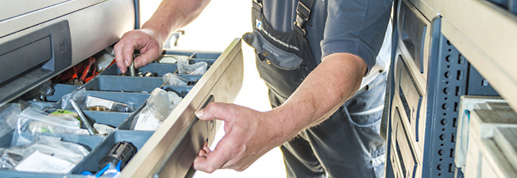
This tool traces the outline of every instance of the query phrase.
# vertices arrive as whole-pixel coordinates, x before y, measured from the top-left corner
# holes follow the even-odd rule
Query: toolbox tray
[[[206,97],[211,101],[226,102],[232,102],[236,96],[242,84],[242,53],[240,47],[240,39],[236,39],[223,53],[215,52],[167,50],[164,55],[190,55],[190,63],[208,62],[207,72],[203,75],[187,75],[181,74],[180,76],[196,84],[185,86],[164,86],[162,76],[166,73],[174,73],[178,70],[176,64],[160,63],[152,63],[136,70],[143,71],[151,71],[159,76],[151,77],[123,76],[115,65],[110,66],[93,79],[81,86],[65,84],[51,84],[55,91],[53,95],[47,97],[48,102],[54,103],[59,101],[63,95],[85,88],[87,96],[92,96],[133,105],[135,110],[131,112],[90,111],[84,110],[84,114],[96,123],[106,124],[115,127],[115,131],[106,136],[93,136],[83,135],[79,136],[78,143],[89,149],[90,153],[67,174],[61,174],[26,172],[11,170],[0,170],[0,177],[87,177],[80,174],[84,171],[97,172],[100,160],[117,141],[128,141],[137,147],[137,153],[122,171],[122,177],[141,177],[160,176],[163,166],[172,162],[185,162],[184,158],[176,160],[172,160],[175,150],[185,151],[184,144],[191,152],[199,150],[205,139],[212,142],[217,128],[213,122],[206,122],[214,129],[205,131],[208,126],[194,118],[192,107],[198,108],[207,103]],[[145,105],[150,93],[156,88],[161,88],[167,91],[174,91],[183,99],[156,131],[140,131],[130,130],[135,117]],[[166,145],[166,150],[154,145],[147,146],[147,154],[156,149],[161,150],[159,159],[153,159],[153,162],[136,159],[144,145],[151,139],[154,134],[155,140],[162,140],[166,137],[174,136],[174,138],[161,143]],[[0,148],[9,148],[14,130],[0,138]],[[185,177],[191,168],[174,168],[178,172],[166,174],[173,177],[179,176]],[[183,138],[191,136],[190,132],[195,132],[202,135],[202,139],[194,138],[196,143],[191,143],[190,138]],[[177,132],[177,135],[158,135],[154,133],[172,132]],[[190,155],[190,162],[182,163],[177,165],[191,165],[195,155]],[[141,167],[144,162],[153,166]],[[133,170],[128,173],[124,170],[129,168]],[[148,158],[150,155],[141,155],[140,157]],[[201,128],[204,132],[199,132],[197,128]],[[184,128],[184,123],[190,127]]]

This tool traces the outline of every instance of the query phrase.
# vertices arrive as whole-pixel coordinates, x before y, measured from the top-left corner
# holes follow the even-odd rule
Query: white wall
[[[174,49],[222,51],[236,38],[240,38],[242,34],[251,30],[251,0],[213,0],[202,13],[200,17],[183,29],[186,33],[178,39],[178,45]],[[259,77],[255,66],[253,50],[247,44],[243,42],[244,64],[244,80],[242,88],[234,103],[261,111],[265,111],[270,109],[269,103],[267,99],[267,91],[263,82]],[[196,171],[195,178],[209,178],[220,177],[229,178],[278,177],[285,177],[285,169],[279,148],[275,148],[262,157],[258,160],[246,170],[242,172],[238,172],[231,170],[218,170],[211,174]],[[141,0],[141,17],[142,21],[147,20],[160,2],[159,0]],[[224,133],[221,127],[216,136],[216,142]]]

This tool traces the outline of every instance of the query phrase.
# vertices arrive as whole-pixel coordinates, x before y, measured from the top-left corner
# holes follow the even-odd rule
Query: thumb
[[[211,117],[208,115],[210,114],[205,114],[205,110],[208,113],[208,110],[204,109],[200,109],[200,110],[195,111],[195,113],[194,113],[197,118],[201,120],[206,121],[214,120],[215,118],[216,117]]]
[[[201,120],[208,121],[216,119],[225,121],[229,118],[228,113],[233,113],[229,111],[233,110],[232,109],[231,105],[223,103],[211,102],[213,103],[209,103],[206,107],[195,112],[196,117],[197,117]]]

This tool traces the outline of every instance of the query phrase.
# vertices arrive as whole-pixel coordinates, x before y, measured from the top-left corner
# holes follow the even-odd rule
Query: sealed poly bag
[[[90,110],[94,110],[100,108],[101,110],[99,111],[104,111],[123,112],[132,112],[134,111],[134,107],[132,103],[127,104],[110,100],[105,99],[91,96],[87,96],[86,99],[85,103],[86,107]],[[96,109],[91,109],[94,108]]]
[[[185,60],[185,61],[190,59],[190,56],[182,55],[164,55],[160,57],[156,60],[156,61],[160,63],[166,63],[175,64],[180,60]]]
[[[80,89],[70,93],[63,96],[62,95],[62,99],[58,102],[61,102],[61,108],[63,109],[70,110],[74,110],[74,109],[70,103],[71,100],[75,100],[78,104],[81,103],[85,103],[86,97],[87,97],[86,93],[86,89],[82,88]]]
[[[162,78],[164,82],[164,85],[179,86],[186,86],[187,84],[186,79],[183,78],[177,75],[170,73],[166,73]]]
[[[46,135],[58,137],[73,141],[78,141],[78,135],[83,135],[85,134],[83,129],[80,129],[80,121],[75,118],[71,117],[55,117],[49,116],[38,108],[39,107],[30,106],[21,112],[17,124],[16,129],[13,136],[11,145],[24,145],[32,142],[36,136],[42,135]]]
[[[136,122],[134,130],[156,130],[163,121],[177,105],[181,102],[182,98],[178,96],[175,92],[168,92],[159,88],[157,88],[152,91],[151,95],[147,101],[146,105],[140,112],[136,117]]]
[[[181,59],[177,61],[178,71],[179,74],[201,75],[202,75],[206,72],[208,65],[206,62],[198,62],[190,65],[188,60]]]
[[[66,174],[90,152],[87,149],[80,145],[75,143],[61,141],[60,138],[45,136],[40,136],[29,144],[20,146],[13,146],[9,148],[0,150],[0,169],[14,169],[20,171],[56,173]]]
[[[21,108],[20,104],[16,103],[10,103],[12,104],[7,104],[1,107],[0,110],[0,137],[8,133],[12,130],[17,127],[18,118],[20,113],[21,113]]]

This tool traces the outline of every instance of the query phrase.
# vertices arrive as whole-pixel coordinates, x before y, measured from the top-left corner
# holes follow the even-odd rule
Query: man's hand
[[[223,120],[225,135],[219,142],[213,151],[212,151],[205,145],[199,153],[193,164],[195,169],[206,172],[211,173],[218,169],[233,169],[237,171],[243,171],[259,158],[270,150],[283,142],[276,139],[270,132],[272,129],[266,121],[268,113],[260,112],[248,108],[232,104],[216,103],[210,103],[207,107],[196,112],[196,116],[200,119],[206,121],[216,119]]]
[[[114,47],[116,63],[122,73],[125,73],[133,61],[133,56],[134,51],[138,50],[140,53],[140,55],[134,59],[135,68],[138,68],[147,64],[158,58],[161,54],[163,47],[156,34],[152,30],[146,29],[141,29],[137,30],[133,30],[125,33],[120,40]]]

